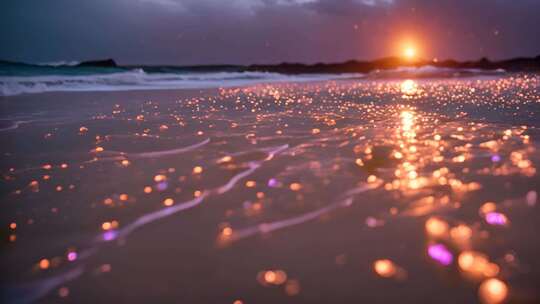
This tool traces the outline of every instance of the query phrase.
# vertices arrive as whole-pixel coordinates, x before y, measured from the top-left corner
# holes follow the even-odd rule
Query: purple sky
[[[535,56],[540,54],[540,0],[91,0],[51,0],[43,1],[17,0],[0,3],[0,59],[30,62],[47,62],[65,60],[82,60],[111,57],[123,64],[214,64],[223,63],[238,64],[292,62],[334,62],[352,59],[372,59],[397,54],[401,42],[405,40],[416,41],[424,58],[474,59],[484,56],[496,59],[520,56]]]

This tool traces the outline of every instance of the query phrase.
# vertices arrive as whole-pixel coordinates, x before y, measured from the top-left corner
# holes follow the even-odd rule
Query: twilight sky
[[[405,42],[416,44],[422,57],[474,59],[484,56],[496,59],[519,56],[535,56],[540,54],[540,0],[48,0],[44,1],[26,0],[5,1],[0,2],[0,59],[30,62],[48,62],[66,60],[83,60],[112,57],[122,64],[212,64],[223,63],[238,64],[292,62],[334,62],[352,59],[371,59],[398,54]]]

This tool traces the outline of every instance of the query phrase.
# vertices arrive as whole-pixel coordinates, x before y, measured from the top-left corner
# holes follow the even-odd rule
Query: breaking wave
[[[167,73],[147,73],[141,69],[135,69],[130,71],[105,74],[83,75],[54,75],[32,76],[0,76],[0,95],[9,96],[27,93],[36,93],[58,91],[111,91],[134,90],[175,89],[230,87],[269,82],[299,82],[347,78],[355,76],[350,74],[344,75],[285,75],[276,73],[256,72],[224,72],[202,73],[185,73],[181,74]]]
[[[463,69],[441,68],[430,66],[416,68],[412,67],[406,67],[395,69],[374,71],[367,74],[354,73],[342,74],[308,74],[288,75],[276,73],[233,70],[195,72],[180,68],[157,67],[135,68],[130,69],[122,68],[83,68],[68,66],[63,62],[50,64],[46,66],[10,66],[0,73],[0,96],[10,96],[28,93],[35,93],[65,91],[115,91],[138,90],[181,89],[194,89],[232,87],[263,83],[320,81],[328,80],[351,79],[428,78],[462,77],[501,74],[503,70],[489,71],[470,69]]]

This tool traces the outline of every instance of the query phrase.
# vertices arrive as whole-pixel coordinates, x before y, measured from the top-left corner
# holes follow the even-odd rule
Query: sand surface
[[[259,85],[232,89],[55,93],[0,97],[1,184],[2,294],[6,303],[248,303],[474,303],[482,300],[488,304],[501,295],[511,302],[531,304],[540,300],[540,241],[540,213],[537,198],[540,186],[537,169],[540,164],[540,77],[531,75],[512,75],[496,78],[467,79],[352,81]]]

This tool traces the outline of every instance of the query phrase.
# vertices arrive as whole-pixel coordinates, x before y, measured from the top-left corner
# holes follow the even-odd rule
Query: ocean
[[[505,72],[501,70],[493,71],[486,71],[471,69],[462,69],[440,68],[428,66],[417,68],[411,68],[407,67],[364,74],[360,73],[332,74],[302,74],[290,75],[266,72],[246,71],[244,66],[225,65],[207,66],[138,66],[104,67],[77,66],[78,62],[62,62],[35,64],[16,63],[0,61],[0,96],[10,96],[28,93],[57,92],[66,91],[115,91],[138,90],[222,88],[250,85],[261,83],[298,82],[323,81],[328,80],[385,78],[422,77],[450,77],[473,76],[500,74]]]

